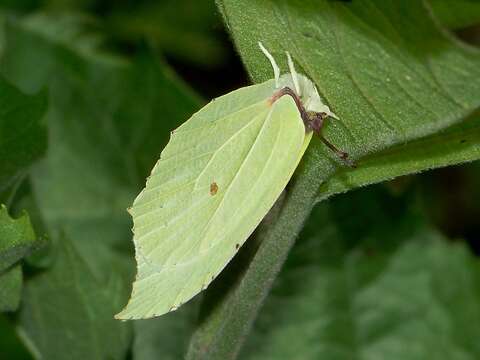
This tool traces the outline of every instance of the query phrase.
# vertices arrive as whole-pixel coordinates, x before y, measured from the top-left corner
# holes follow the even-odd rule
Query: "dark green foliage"
[[[4,202],[8,202],[19,182],[26,175],[28,166],[42,155],[46,148],[46,128],[42,122],[42,117],[46,110],[46,95],[44,92],[30,96],[25,95],[2,78],[0,78],[0,169],[2,169],[0,176],[0,201]]]

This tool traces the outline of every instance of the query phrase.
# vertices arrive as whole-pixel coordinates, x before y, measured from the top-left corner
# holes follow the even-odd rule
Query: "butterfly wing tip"
[[[151,318],[154,317],[159,316],[159,314],[145,315],[139,315],[141,316],[135,315],[130,315],[128,311],[127,313],[127,307],[125,307],[122,311],[114,315],[114,319],[122,321],[138,320]]]
[[[120,312],[114,315],[114,319],[117,320],[123,321],[130,320],[129,318],[124,316],[123,313],[123,311]]]

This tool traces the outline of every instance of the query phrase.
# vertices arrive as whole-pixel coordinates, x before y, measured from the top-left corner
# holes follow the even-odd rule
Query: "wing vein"
[[[205,172],[208,167],[211,163],[217,153],[226,146],[235,138],[238,136],[253,123],[256,119],[260,117],[264,113],[259,113],[261,114],[256,115],[229,138],[216,150],[207,163],[196,179],[195,190],[197,187],[198,178],[199,180]]]
[[[219,209],[224,202],[225,199],[231,190],[231,185],[234,183],[245,164],[250,157],[253,149],[258,140],[260,136],[265,130],[265,126],[270,120],[272,112],[274,107],[272,106],[267,116],[267,117],[260,130],[257,134],[254,141],[251,146],[247,154],[241,163],[234,177],[227,186],[227,190],[225,191],[224,195],[215,209],[214,213],[210,218],[208,222],[203,229],[200,241],[200,250],[203,246],[203,243],[205,238],[205,234],[212,221],[215,217]]]

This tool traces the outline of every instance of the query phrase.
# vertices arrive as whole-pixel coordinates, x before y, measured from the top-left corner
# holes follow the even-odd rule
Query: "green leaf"
[[[43,92],[32,96],[26,95],[0,77],[0,170],[0,201],[7,202],[9,201],[20,181],[26,174],[28,168],[34,160],[38,159],[44,153],[46,146],[46,129],[42,122],[42,118],[46,110],[46,94]]]
[[[210,68],[222,64],[225,60],[226,55],[225,47],[221,38],[217,36],[216,30],[222,26],[216,13],[214,1],[184,0],[180,1],[170,0],[164,0],[160,2],[138,2],[133,6],[117,6],[107,17],[107,23],[117,38],[129,40],[147,38],[164,53],[181,61]]]
[[[246,359],[290,359],[294,357],[305,359],[427,359],[474,359],[480,357],[480,347],[477,340],[480,324],[471,320],[480,317],[480,262],[470,254],[464,243],[450,243],[441,235],[424,224],[422,219],[408,210],[408,206],[382,192],[379,188],[336,199],[331,205],[318,207],[313,213],[298,244],[294,249],[259,317],[242,357]]]
[[[479,73],[480,51],[465,47],[442,33],[420,2],[416,1],[355,1],[348,3],[335,1],[299,2],[295,1],[263,2],[248,0],[233,2],[225,0],[223,4],[227,23],[250,73],[256,82],[272,78],[270,64],[258,50],[255,42],[262,40],[279,60],[284,60],[283,50],[289,50],[302,71],[316,83],[321,93],[341,120],[339,124],[332,123],[326,134],[357,157],[384,149],[393,145],[435,133],[460,121],[480,105],[478,94],[480,82],[476,80]],[[411,25],[407,27],[401,22],[408,18]],[[400,12],[404,12],[406,16],[396,16]]]
[[[480,115],[475,114],[473,117],[462,123],[437,134],[411,142],[408,146],[400,145],[361,160],[357,169],[345,168],[341,169],[331,178],[320,186],[318,200],[323,200],[335,194],[345,192],[355,188],[383,181],[404,175],[421,172],[433,168],[437,168],[476,160],[480,158]]]
[[[128,347],[131,329],[128,325],[114,320],[112,315],[122,299],[122,279],[119,275],[125,276],[125,272],[118,274],[120,262],[124,263],[124,257],[111,258],[111,269],[116,270],[99,279],[68,238],[61,238],[58,243],[57,254],[54,264],[49,270],[39,274],[27,282],[20,317],[21,326],[19,330],[21,336],[27,346],[36,358],[57,359],[84,359],[87,353],[90,359],[122,359]]]
[[[0,7],[6,10],[11,11],[26,11],[31,9],[36,5],[37,1],[35,0],[5,0],[1,3]]]
[[[2,350],[2,355],[7,355],[8,353],[9,358],[17,360],[31,360],[32,357],[22,343],[18,337],[13,326],[7,319],[5,316],[0,315],[0,332],[2,335],[0,338],[0,347]]]
[[[17,219],[12,219],[8,214],[6,207],[2,205],[0,208],[0,273],[17,262],[28,254],[38,245],[35,234],[31,225],[28,214],[25,213]]]
[[[428,0],[434,13],[443,24],[450,28],[457,29],[463,28],[476,25],[480,23],[480,3],[475,0]]]
[[[19,307],[21,295],[22,287],[22,270],[21,265],[16,265],[0,273],[0,312],[8,312],[15,311]]]
[[[13,311],[17,309],[19,304],[22,287],[22,273],[21,266],[16,264],[24,257],[40,246],[40,244],[37,240],[28,216],[25,212],[19,219],[13,219],[9,217],[6,207],[2,205],[0,208],[0,311]]]
[[[198,311],[198,301],[193,300],[175,312],[169,313],[161,317],[147,320],[139,320],[134,322],[135,335],[133,345],[133,358],[136,360],[146,360],[157,359],[174,360],[182,358],[187,347],[189,339],[194,330]]]
[[[124,59],[83,49],[95,49],[84,40],[80,49],[74,39],[87,39],[79,28],[65,32],[76,35],[69,41],[64,37],[52,36],[39,22],[28,19],[24,22],[10,23],[6,31],[6,51],[1,63],[3,74],[28,93],[47,86],[49,90],[50,104],[47,120],[49,127],[49,146],[45,159],[35,167],[32,179],[33,193],[47,230],[53,241],[53,253],[57,258],[55,265],[27,281],[19,327],[29,348],[38,356],[49,359],[59,358],[73,351],[71,358],[85,359],[124,358],[130,341],[131,325],[113,320],[113,316],[126,301],[134,269],[131,236],[131,221],[126,209],[140,189],[168,138],[169,131],[177,126],[197,108],[198,100],[163,62],[145,50],[133,63]],[[43,301],[57,293],[54,307]],[[78,268],[67,269],[68,261],[73,261]],[[86,339],[87,326],[94,330]],[[61,28],[61,25],[50,24],[50,29]],[[59,19],[64,25],[70,22]]]
[[[256,83],[272,77],[269,64],[257,49],[256,42],[261,40],[277,59],[282,59],[286,49],[291,53],[300,70],[313,80],[332,111],[340,117],[340,122],[330,122],[323,134],[332,142],[362,163],[362,159],[402,144],[407,148],[412,141],[436,134],[461,122],[480,106],[480,52],[457,41],[439,26],[424,2],[413,0],[408,1],[378,0],[344,2],[336,1],[304,1],[294,0],[270,1],[247,0],[239,1],[224,0],[218,2],[228,28],[252,78]],[[260,231],[261,245],[243,276],[210,311],[192,340],[189,358],[218,358],[235,357],[275,277],[316,201],[320,186],[338,171],[338,160],[318,141],[312,141],[295,180],[286,196],[278,217]],[[403,168],[402,174],[435,167],[437,158],[429,157],[421,168],[412,161]],[[372,171],[371,182],[386,180],[401,173]],[[478,159],[478,152],[474,149],[460,161]],[[440,165],[452,163],[447,156]],[[286,61],[281,64],[286,71]]]
[[[0,194],[0,202],[10,203],[19,185],[26,175],[31,164],[42,155],[46,147],[46,128],[42,122],[42,118],[46,110],[46,97],[44,92],[32,96],[26,95],[0,77]],[[28,215],[24,214],[18,219],[14,220],[9,217],[7,208],[0,204],[0,311],[15,311],[19,306],[22,287],[22,273],[21,266],[15,264],[38,246]]]
[[[99,25],[97,21],[92,17],[85,15],[74,13],[67,13],[61,16],[57,16],[49,13],[34,13],[22,19],[22,24],[25,29],[31,31],[53,43],[69,47],[85,56],[98,57],[96,58],[112,56],[101,51],[101,46],[105,41],[105,37],[98,31]]]

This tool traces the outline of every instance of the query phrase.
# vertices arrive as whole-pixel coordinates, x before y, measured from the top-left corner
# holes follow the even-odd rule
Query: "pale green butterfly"
[[[288,51],[287,56],[290,72],[280,77],[280,70],[271,54],[259,43],[260,48],[270,61],[274,70],[275,78],[261,84],[245,87],[213,100],[172,133],[171,138],[153,169],[145,187],[137,197],[129,211],[133,215],[137,271],[130,300],[125,308],[115,317],[119,319],[135,319],[155,317],[176,309],[208,286],[233,257],[270,209],[286,186],[311,140],[312,132],[319,133],[326,116],[337,118],[322,101],[313,82],[296,71]],[[347,154],[338,150],[321,136],[323,141],[343,159],[347,159]]]

